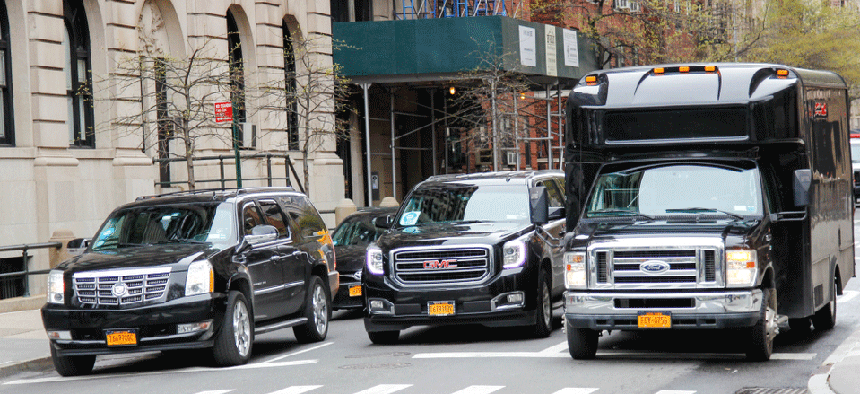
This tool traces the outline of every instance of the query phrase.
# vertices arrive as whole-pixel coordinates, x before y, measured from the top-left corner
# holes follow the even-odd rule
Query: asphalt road
[[[371,345],[359,314],[336,311],[326,342],[307,345],[298,344],[289,329],[258,336],[251,362],[243,367],[215,368],[208,365],[206,354],[190,353],[168,356],[157,353],[129,357],[99,358],[93,375],[74,378],[62,378],[54,372],[17,374],[0,380],[0,393],[165,393],[212,394],[235,393],[264,394],[423,394],[446,394],[533,393],[537,394],[638,393],[680,394],[773,393],[787,394],[804,392],[809,379],[833,351],[852,333],[860,328],[860,279],[853,278],[838,301],[838,324],[831,331],[799,333],[784,329],[777,338],[774,357],[767,363],[753,363],[745,361],[732,333],[715,331],[615,332],[600,339],[596,360],[577,361],[570,358],[557,312],[556,328],[549,338],[529,339],[520,329],[493,329],[476,326],[415,328],[403,331],[399,344],[384,346]]]

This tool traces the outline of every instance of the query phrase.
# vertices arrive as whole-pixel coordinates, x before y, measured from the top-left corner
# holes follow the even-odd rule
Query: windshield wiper
[[[649,215],[641,213],[637,211],[626,210],[622,209],[606,209],[602,210],[589,212],[589,214],[598,214],[596,215],[605,214],[620,214],[626,216],[635,216],[640,218],[644,218],[650,221],[656,220],[655,218]]]
[[[743,216],[730,212],[714,208],[696,207],[692,207],[688,208],[666,209],[666,213],[701,213],[708,212],[721,213],[725,215],[729,216],[741,221],[745,220]]]

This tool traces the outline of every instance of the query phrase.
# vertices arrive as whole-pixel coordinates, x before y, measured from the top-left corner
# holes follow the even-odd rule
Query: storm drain
[[[745,388],[736,392],[735,394],[809,394],[809,391],[805,388]]]

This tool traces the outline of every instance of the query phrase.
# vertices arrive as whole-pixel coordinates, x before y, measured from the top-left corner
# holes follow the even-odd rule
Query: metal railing
[[[287,187],[292,187],[291,172],[299,188],[304,194],[305,190],[300,181],[300,178],[292,164],[288,154],[276,153],[255,153],[257,154],[240,155],[240,160],[249,159],[266,159],[266,177],[262,178],[248,178],[242,177],[242,181],[257,180],[266,180],[269,187],[273,186],[273,180],[284,180]],[[220,178],[208,179],[198,179],[194,181],[198,184],[205,183],[219,182],[222,189],[226,189],[226,182],[236,182],[237,178],[227,178],[224,163],[227,160],[234,161],[236,156],[231,154],[229,155],[205,156],[192,158],[192,162],[196,163],[206,161],[218,161],[220,168]],[[283,158],[286,177],[273,177],[272,172],[272,158]],[[164,163],[185,162],[186,158],[153,158],[153,163]],[[167,187],[178,184],[186,184],[188,181],[168,181],[166,182],[155,182],[155,186]]]
[[[31,271],[29,269],[29,262],[32,257],[27,251],[38,249],[47,249],[51,248],[60,249],[62,248],[62,242],[56,241],[41,243],[16,245],[0,247],[0,252],[21,250],[22,254],[23,270],[21,271],[4,273],[0,273],[0,280],[10,277],[23,277],[23,296],[26,297],[30,296],[29,287],[29,275],[41,275],[48,274],[50,269]]]

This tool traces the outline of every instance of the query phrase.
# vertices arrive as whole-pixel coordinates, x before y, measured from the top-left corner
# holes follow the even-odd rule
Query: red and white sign
[[[215,122],[219,123],[224,122],[229,122],[233,120],[232,103],[228,101],[226,102],[215,102],[214,105]]]

